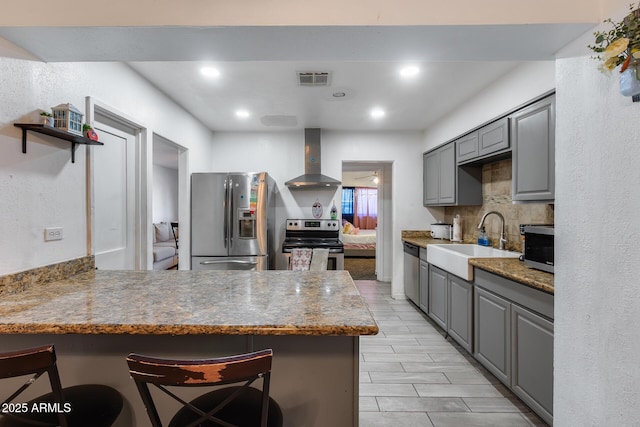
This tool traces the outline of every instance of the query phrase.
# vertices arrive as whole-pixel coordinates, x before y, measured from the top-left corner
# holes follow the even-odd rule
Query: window
[[[343,187],[342,198],[342,218],[354,224],[354,226],[364,229],[375,229],[377,226],[377,188],[361,187]]]

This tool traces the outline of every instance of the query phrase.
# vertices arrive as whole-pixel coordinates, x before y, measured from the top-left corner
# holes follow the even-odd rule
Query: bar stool
[[[0,379],[12,378],[29,375],[34,375],[15,392],[1,403],[6,410],[0,413],[0,427],[52,426],[73,427],[108,427],[112,425],[122,410],[123,402],[121,394],[111,387],[96,384],[80,385],[62,388],[56,364],[56,356],[53,344],[39,347],[4,353],[0,353]],[[52,392],[35,398],[27,402],[14,403],[14,400],[45,372],[48,374]]]
[[[148,385],[152,384],[162,391],[181,403],[183,407],[174,414],[168,426],[173,427],[198,426],[279,427],[283,425],[282,411],[279,406],[269,395],[270,376],[273,353],[271,349],[221,358],[183,360],[161,359],[131,353],[127,358],[130,375],[134,380],[145,406],[153,427],[163,427]],[[189,402],[184,401],[166,386],[180,387],[228,385],[238,383],[245,383],[239,386],[223,387],[204,394]],[[257,378],[262,378],[262,391],[250,386]]]

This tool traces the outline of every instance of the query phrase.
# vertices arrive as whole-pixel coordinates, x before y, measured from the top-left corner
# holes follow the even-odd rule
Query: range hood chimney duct
[[[321,128],[305,128],[305,155],[304,174],[285,182],[285,186],[293,188],[314,188],[331,187],[335,188],[342,184],[340,181],[321,174]]]

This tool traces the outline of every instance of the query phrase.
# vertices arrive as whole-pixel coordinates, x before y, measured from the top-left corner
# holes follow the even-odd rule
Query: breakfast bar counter
[[[343,271],[303,272],[279,271],[250,272],[232,271],[88,271],[63,280],[28,287],[20,292],[4,293],[0,302],[0,352],[50,343],[55,343],[63,386],[91,382],[111,385],[125,396],[126,406],[116,425],[146,426],[149,422],[134,384],[129,377],[124,357],[131,352],[174,358],[213,357],[270,348],[274,351],[271,394],[282,406],[286,426],[358,426],[359,336],[377,334],[378,328],[348,273]],[[166,416],[171,414],[172,408],[160,405]],[[193,397],[202,391],[195,388]]]

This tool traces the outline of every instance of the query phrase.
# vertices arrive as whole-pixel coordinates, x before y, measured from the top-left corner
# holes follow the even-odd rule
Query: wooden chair
[[[56,356],[53,344],[39,347],[0,354],[0,379],[5,379],[31,375],[32,377],[1,403],[5,411],[0,413],[0,427],[47,426],[78,427],[110,427],[123,409],[123,400],[121,394],[113,388],[102,385],[79,385],[66,388],[62,388],[56,364]],[[15,399],[45,372],[48,374],[52,392],[26,402]]]
[[[281,427],[283,423],[282,411],[279,406],[269,395],[270,376],[273,353],[271,349],[256,352],[212,359],[186,360],[172,360],[155,358],[131,353],[127,358],[130,373],[136,384],[145,406],[153,427],[163,427],[147,384],[152,384],[184,405],[172,418],[168,425],[170,427],[204,426],[273,427]],[[219,388],[204,394],[191,401],[187,402],[175,394],[166,386],[191,387],[237,384],[245,383],[241,385]],[[250,386],[257,378],[262,378],[262,391]]]

